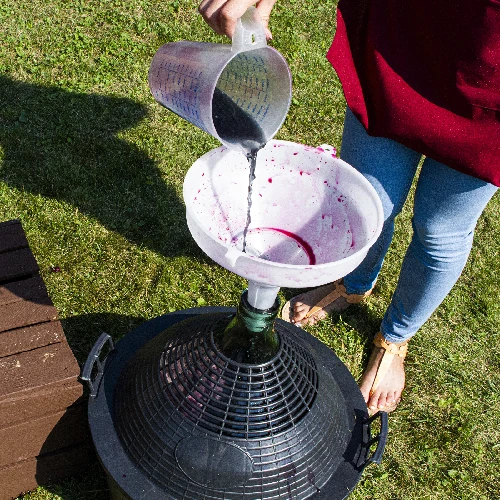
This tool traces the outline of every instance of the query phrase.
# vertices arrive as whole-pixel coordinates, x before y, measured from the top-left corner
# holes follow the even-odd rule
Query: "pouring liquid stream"
[[[233,144],[243,150],[249,164],[249,174],[246,221],[243,233],[242,251],[247,253],[247,236],[251,222],[252,194],[253,183],[256,177],[256,166],[258,153],[267,143],[264,132],[255,119],[235,102],[224,92],[216,87],[214,93],[212,101],[212,114],[213,122],[219,136],[224,142]],[[281,228],[261,228],[281,233],[296,242],[308,259],[309,264],[313,265],[317,262],[312,247],[298,235]]]
[[[243,233],[243,244],[242,251],[246,253],[246,244],[248,229],[251,222],[252,190],[256,167],[258,151],[266,145],[266,138],[264,132],[255,119],[231,99],[227,94],[216,87],[214,91],[212,102],[212,117],[215,128],[220,138],[226,142],[240,146],[244,151],[248,160],[250,169],[247,202],[247,214],[245,227]]]
[[[257,157],[258,150],[256,150],[246,154],[249,164],[250,168],[249,177],[248,194],[247,199],[247,214],[245,227],[243,233],[243,246],[242,251],[246,253],[246,244],[248,229],[251,223],[251,212],[252,200],[253,182],[255,178],[255,173]]]

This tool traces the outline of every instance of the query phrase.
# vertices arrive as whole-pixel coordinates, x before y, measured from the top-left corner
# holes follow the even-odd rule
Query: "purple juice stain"
[[[310,265],[316,265],[316,257],[312,248],[311,245],[302,238],[296,234],[286,230],[277,228],[270,227],[268,228],[260,228],[263,229],[272,230],[278,232],[287,236],[296,241],[300,247],[304,250],[309,260]]]

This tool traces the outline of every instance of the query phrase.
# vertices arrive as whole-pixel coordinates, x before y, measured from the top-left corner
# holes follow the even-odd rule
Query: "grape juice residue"
[[[264,229],[275,231],[285,235],[290,238],[296,241],[300,247],[304,250],[309,260],[310,265],[316,265],[316,258],[313,250],[310,244],[302,238],[296,234],[286,230],[278,228],[268,227],[270,228],[261,228]]]
[[[222,140],[228,143],[240,145],[248,154],[257,151],[265,145],[266,139],[264,132],[258,123],[253,117],[234,102],[229,95],[216,87],[212,99],[212,117],[215,129]]]

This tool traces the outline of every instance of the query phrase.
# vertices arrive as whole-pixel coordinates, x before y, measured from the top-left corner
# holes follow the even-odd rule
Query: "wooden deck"
[[[9,500],[26,491],[80,472],[95,458],[87,428],[86,407],[83,397],[83,388],[78,379],[80,369],[68,344],[56,311],[39,272],[38,264],[31,250],[20,222],[16,220],[0,223],[0,476],[0,500]]]

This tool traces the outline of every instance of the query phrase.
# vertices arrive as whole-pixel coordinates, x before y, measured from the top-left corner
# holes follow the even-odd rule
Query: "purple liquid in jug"
[[[264,146],[266,142],[266,138],[262,129],[252,116],[235,103],[228,95],[216,87],[212,99],[212,119],[216,130],[220,138],[224,141],[231,144],[239,145],[248,153],[256,152]]]

